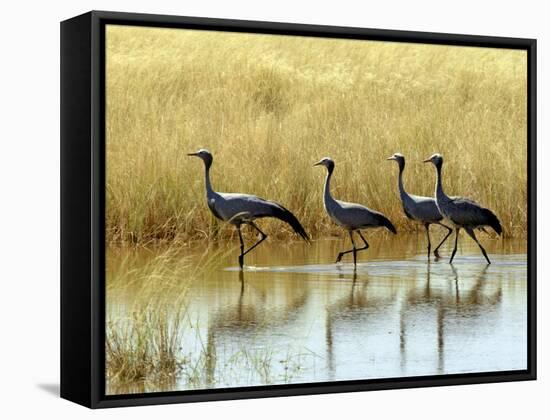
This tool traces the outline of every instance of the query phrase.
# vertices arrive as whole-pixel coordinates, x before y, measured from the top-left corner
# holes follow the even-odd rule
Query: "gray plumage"
[[[477,239],[475,235],[474,229],[478,228],[483,230],[485,226],[491,227],[499,236],[502,232],[502,228],[500,222],[497,217],[492,211],[469,199],[461,197],[454,197],[448,196],[443,192],[441,171],[442,173],[443,157],[439,154],[435,154],[423,162],[432,162],[436,169],[436,180],[435,195],[436,203],[441,214],[453,224],[456,232],[454,249],[450,261],[452,261],[457,250],[458,234],[462,227],[472,239],[477,243],[489,265],[491,263],[484,248]]]
[[[405,215],[410,219],[423,224],[426,230],[428,242],[428,258],[430,257],[431,247],[429,228],[430,224],[437,224],[447,229],[447,233],[434,251],[435,258],[439,258],[439,249],[442,245],[452,233],[452,229],[441,222],[443,218],[437,206],[435,198],[427,197],[410,194],[405,190],[403,183],[403,174],[405,166],[405,157],[399,153],[395,153],[386,160],[393,160],[397,162],[399,167],[398,186],[400,197]]]
[[[325,209],[332,221],[343,228],[348,231],[352,244],[352,249],[347,251],[340,252],[335,262],[339,262],[344,255],[351,252],[353,253],[354,265],[356,265],[356,255],[358,251],[365,250],[369,247],[369,245],[359,230],[369,228],[384,227],[394,234],[397,233],[395,228],[388,218],[381,213],[359,204],[346,202],[334,199],[330,192],[330,183],[335,165],[332,159],[327,157],[322,159],[313,166],[320,165],[327,167],[327,174],[324,187],[324,193],[323,200]],[[356,248],[353,235],[356,231],[364,243],[363,248]]]
[[[205,165],[205,184],[207,204],[209,208],[216,218],[232,224],[237,228],[239,236],[241,249],[241,254],[239,257],[239,264],[242,269],[245,255],[267,238],[267,235],[259,229],[254,220],[266,217],[272,217],[283,221],[290,225],[296,233],[300,235],[304,240],[309,241],[308,235],[296,217],[288,210],[280,204],[253,195],[236,193],[224,193],[214,191],[211,184],[209,173],[213,160],[213,155],[207,150],[201,148],[198,152],[189,154],[189,156],[196,156],[202,159]],[[244,224],[248,224],[259,232],[261,236],[260,240],[245,251],[240,227]]]

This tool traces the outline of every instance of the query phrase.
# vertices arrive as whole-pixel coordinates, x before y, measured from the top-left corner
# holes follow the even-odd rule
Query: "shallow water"
[[[377,378],[527,369],[527,270],[526,241],[481,239],[493,263],[488,266],[476,245],[468,238],[461,238],[460,247],[453,265],[448,264],[449,249],[444,247],[440,261],[426,260],[424,235],[389,237],[374,234],[370,249],[358,254],[358,264],[355,271],[349,254],[339,265],[333,263],[338,251],[350,244],[340,239],[317,241],[309,246],[299,242],[288,244],[267,241],[246,257],[244,272],[239,271],[237,264],[238,250],[232,242],[216,269],[207,271],[193,282],[186,296],[186,320],[180,329],[183,337],[181,355],[185,360],[185,372],[168,384],[142,384],[134,388],[108,387],[108,393],[158,391]],[[110,310],[122,311],[133,293],[107,295]],[[124,252],[118,252],[112,259],[124,259]],[[201,264],[199,257],[192,257],[194,265]],[[162,277],[157,288],[162,293]]]

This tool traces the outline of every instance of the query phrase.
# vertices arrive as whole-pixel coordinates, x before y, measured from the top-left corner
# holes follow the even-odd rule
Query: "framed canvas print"
[[[91,408],[536,379],[535,233],[536,40],[105,12],[90,12],[61,23],[61,396]]]

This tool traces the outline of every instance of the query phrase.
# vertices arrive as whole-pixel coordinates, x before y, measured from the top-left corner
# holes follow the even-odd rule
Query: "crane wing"
[[[442,220],[443,217],[440,212],[437,206],[435,199],[431,197],[418,196],[414,195],[409,195],[409,201],[406,205],[409,207],[408,211],[412,216],[411,218],[415,219],[422,222],[434,222]]]
[[[290,225],[296,233],[306,240],[309,240],[307,233],[298,220],[290,211],[278,203],[261,198],[253,195],[229,193],[218,193],[221,199],[216,204],[216,209],[223,218],[225,220],[232,223],[251,221],[258,218],[267,217],[273,217],[283,221]]]
[[[344,211],[337,215],[338,217],[344,225],[357,228],[370,227],[385,227],[393,233],[395,234],[396,230],[392,223],[381,213],[360,204],[340,201],[336,200],[337,202]]]
[[[472,200],[461,197],[452,197],[445,211],[447,216],[456,224],[465,226],[476,227],[489,226],[494,229],[497,234],[502,234],[502,228],[500,222],[495,214],[490,210],[481,206],[481,205]]]

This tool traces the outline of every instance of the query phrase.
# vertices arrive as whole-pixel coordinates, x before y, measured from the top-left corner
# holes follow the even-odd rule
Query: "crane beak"
[[[395,160],[397,159],[393,156],[386,158],[386,160]]]
[[[198,156],[198,153],[188,153],[187,156]]]
[[[324,164],[322,163],[324,162],[320,161],[316,163],[312,166],[318,166]]]
[[[431,162],[431,159],[429,158],[425,160],[423,160],[424,163],[428,163]]]

